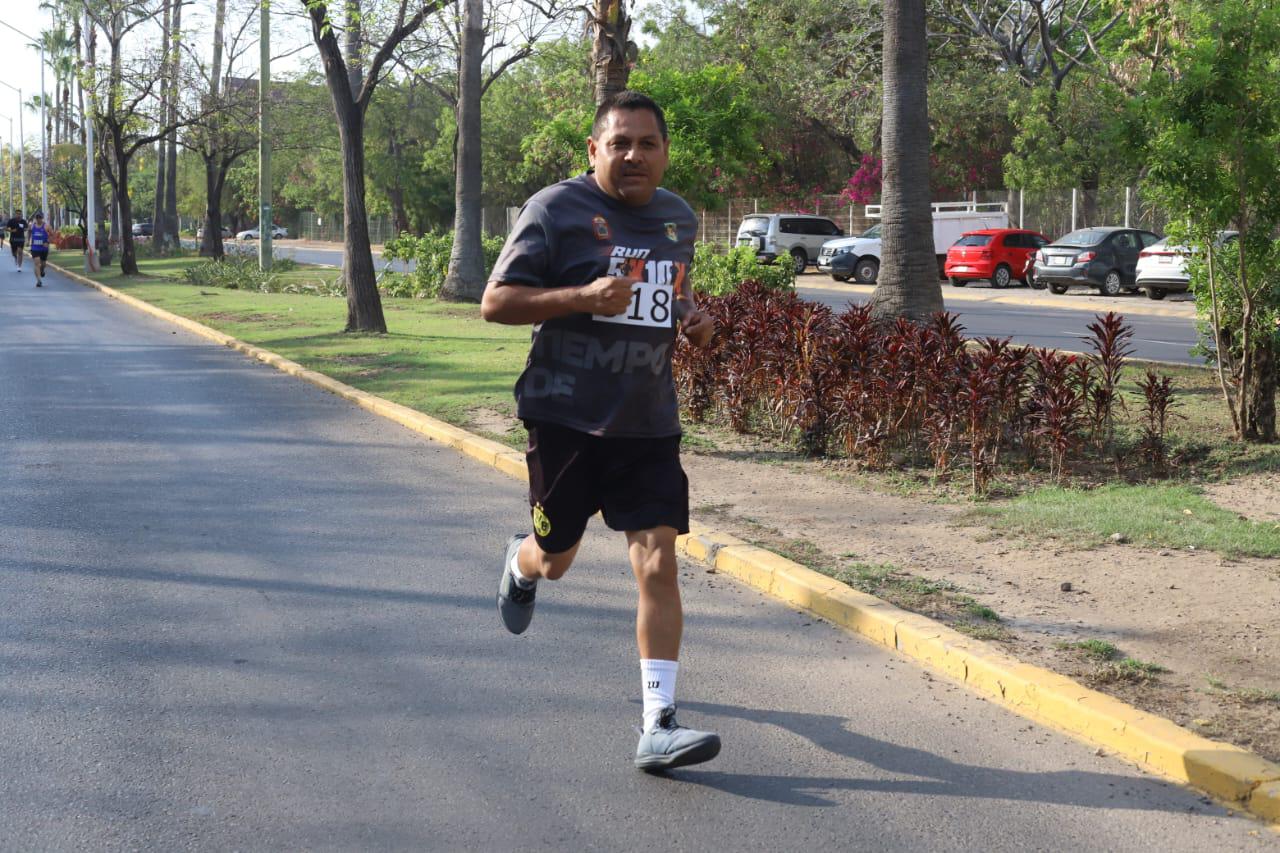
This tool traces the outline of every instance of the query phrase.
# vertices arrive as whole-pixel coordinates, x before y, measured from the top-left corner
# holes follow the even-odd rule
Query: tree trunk
[[[628,39],[632,21],[626,11],[625,0],[594,0],[591,25],[592,45],[592,65],[594,72],[594,101],[597,106],[607,98],[626,89],[629,76],[630,64],[635,59],[636,45]]]
[[[221,197],[225,174],[213,157],[206,156],[204,160],[206,187],[206,211],[203,234],[199,252],[200,256],[222,260],[225,253],[221,231],[222,224]]]
[[[132,208],[128,190],[128,160],[120,144],[112,143],[115,162],[115,184],[113,191],[116,196],[120,220],[131,223]],[[120,240],[121,250],[120,267],[123,275],[137,275],[139,271],[136,256],[136,250],[131,227],[120,229]]]
[[[362,31],[360,0],[347,0],[345,7],[345,15],[344,50],[348,76],[348,82],[353,98],[357,97],[363,84],[363,59],[361,53]]]
[[[220,168],[221,157],[219,149],[223,142],[219,117],[216,113],[209,117],[208,141],[204,154],[206,189],[206,213],[200,249],[200,256],[221,259],[225,256],[222,234],[221,196],[227,168]],[[213,54],[210,78],[210,104],[218,104],[222,71],[226,0],[217,0],[215,7]]]
[[[1240,391],[1249,398],[1245,428],[1245,438],[1250,441],[1272,443],[1277,440],[1276,421],[1276,398],[1278,365],[1276,359],[1275,345],[1269,336],[1263,336],[1254,344],[1252,352],[1245,356],[1251,361],[1250,386]]]
[[[344,200],[344,249],[343,274],[347,292],[348,316],[346,331],[386,332],[385,318],[376,284],[376,276],[372,258],[365,198],[364,151],[364,113],[347,97],[345,108],[339,108],[337,116],[343,154]]]
[[[482,203],[481,118],[483,34],[483,0],[465,0],[460,58],[459,96],[457,106],[457,134],[455,156],[456,183],[455,200],[456,204],[454,238],[448,274],[441,290],[441,298],[450,301],[480,302],[486,283],[482,238]]]
[[[882,155],[883,159],[881,267],[871,301],[873,317],[882,322],[902,317],[919,322],[944,309],[933,237],[929,182],[930,135],[927,104],[927,58],[925,0],[884,0]]]
[[[162,9],[161,34],[163,49],[160,70],[160,84],[159,88],[160,102],[159,114],[161,124],[165,121],[169,113],[171,89],[169,85],[169,74],[173,45],[171,36],[172,26],[173,4],[172,0],[164,0]],[[166,199],[166,174],[167,164],[164,139],[156,141],[156,178],[152,217],[153,232],[151,240],[155,246],[162,246],[164,241],[164,224],[167,220]]]
[[[166,172],[167,162],[165,154],[165,148],[163,140],[158,140],[155,145],[156,165],[156,179],[152,218],[153,228],[152,240],[155,245],[160,246],[163,241],[163,225],[166,216],[165,203]]]
[[[388,189],[387,193],[392,209],[393,223],[397,233],[409,233],[411,229],[410,223],[404,201],[404,190],[398,184]]]
[[[167,154],[165,196],[164,244],[177,248],[180,244],[176,178],[177,157],[176,128],[167,135]],[[171,55],[169,72],[168,123],[174,126],[177,121],[179,86],[179,77],[181,65],[179,45],[182,37],[181,26],[182,1],[178,0],[174,5],[171,35]],[[154,223],[154,227],[158,230],[161,223]]]
[[[109,220],[109,228],[108,239],[112,241],[119,241],[122,233],[120,222],[120,203],[119,205],[120,189],[115,185],[111,185],[111,204]],[[130,222],[129,227],[123,230],[131,234],[132,230],[132,223]]]

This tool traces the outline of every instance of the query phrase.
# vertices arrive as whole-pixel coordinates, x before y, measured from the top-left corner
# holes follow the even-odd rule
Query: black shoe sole
[[[636,768],[649,773],[660,773],[667,770],[703,763],[714,759],[721,751],[721,742],[718,736],[674,753],[658,756],[637,757],[634,762]]]

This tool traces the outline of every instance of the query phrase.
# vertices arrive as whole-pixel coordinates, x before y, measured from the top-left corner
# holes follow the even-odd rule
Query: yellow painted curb
[[[1116,753],[1162,775],[1193,786],[1265,820],[1280,824],[1280,766],[1233,745],[1212,741],[1043,668],[1025,664],[999,650],[923,616],[906,611],[771,552],[694,522],[689,533],[677,539],[678,551],[796,607],[801,608],[922,663],[1019,714]],[[292,361],[51,264],[64,275],[138,309],[241,352],[324,389],[440,443],[446,444],[516,479],[528,480],[524,456],[505,446],[305,368]]]

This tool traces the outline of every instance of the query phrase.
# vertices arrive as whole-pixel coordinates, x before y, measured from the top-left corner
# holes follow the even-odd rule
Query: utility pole
[[[41,66],[41,204],[40,211],[45,217],[46,223],[50,223],[50,213],[48,209],[47,180],[47,169],[46,165],[48,156],[47,135],[48,125],[46,112],[47,108],[45,84],[45,52],[43,42],[40,50]]]
[[[30,212],[27,207],[25,171],[25,138],[23,117],[25,110],[21,88],[13,86],[1,80],[0,84],[16,92],[18,96],[19,127],[18,150],[21,193],[21,209],[24,216],[29,216]]]
[[[270,75],[269,0],[260,0],[260,69],[259,110],[259,257],[260,269],[265,272],[271,270],[273,258],[270,153],[269,135]]]
[[[46,215],[46,222],[50,222],[48,209],[46,171],[47,150],[46,137],[47,122],[46,115],[47,105],[45,99],[45,47],[43,38],[38,39],[4,21],[0,21],[0,25],[30,40],[30,46],[38,47],[40,52],[41,76],[41,133],[42,137],[41,156],[41,211]],[[25,169],[23,168],[22,194],[23,214],[29,216],[31,212],[26,210],[25,187]],[[20,124],[20,136],[22,135],[21,126],[22,95],[20,89],[15,89],[19,94]],[[10,208],[12,211],[12,190],[10,190]],[[15,88],[5,83],[10,89]]]

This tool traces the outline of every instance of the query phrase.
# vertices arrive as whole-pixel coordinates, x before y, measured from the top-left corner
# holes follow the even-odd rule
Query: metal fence
[[[1034,191],[999,189],[974,191],[965,199],[934,197],[935,202],[969,200],[981,203],[1000,202],[1007,204],[1010,225],[1034,230],[1054,239],[1076,228],[1105,225],[1127,225],[1163,234],[1170,216],[1145,197],[1136,188],[1116,188]],[[757,198],[737,198],[728,200],[722,209],[699,209],[699,241],[732,246],[743,217],[753,213],[803,213],[829,216],[849,235],[857,235],[878,221],[865,215],[866,204],[852,204],[845,196],[825,194],[799,202]],[[343,238],[342,217],[325,217],[313,211],[302,211],[290,222],[284,222],[291,236],[308,240],[340,242]],[[514,224],[519,207],[484,206],[482,228],[486,235],[505,236]],[[371,217],[369,222],[371,242],[379,245],[397,234],[390,216]]]
[[[1170,219],[1166,212],[1142,196],[1138,189],[1121,187],[1096,189],[1029,191],[1001,189],[975,191],[965,199],[937,197],[934,202],[970,200],[980,203],[1000,202],[1007,205],[1010,225],[1035,230],[1053,239],[1077,228],[1106,225],[1128,225],[1162,234]],[[829,216],[849,235],[856,235],[878,221],[865,215],[866,204],[851,204],[845,196],[821,195],[800,203],[775,201],[765,198],[739,198],[730,200],[719,210],[699,210],[699,240],[731,246],[743,217],[752,213],[802,213]],[[518,210],[511,207],[508,211],[508,228]]]
[[[314,211],[300,211],[289,221],[281,221],[292,237],[304,240],[323,242],[342,242],[344,238],[343,216],[327,216]],[[397,231],[390,216],[369,217],[369,232],[371,243],[381,244],[395,236]]]

